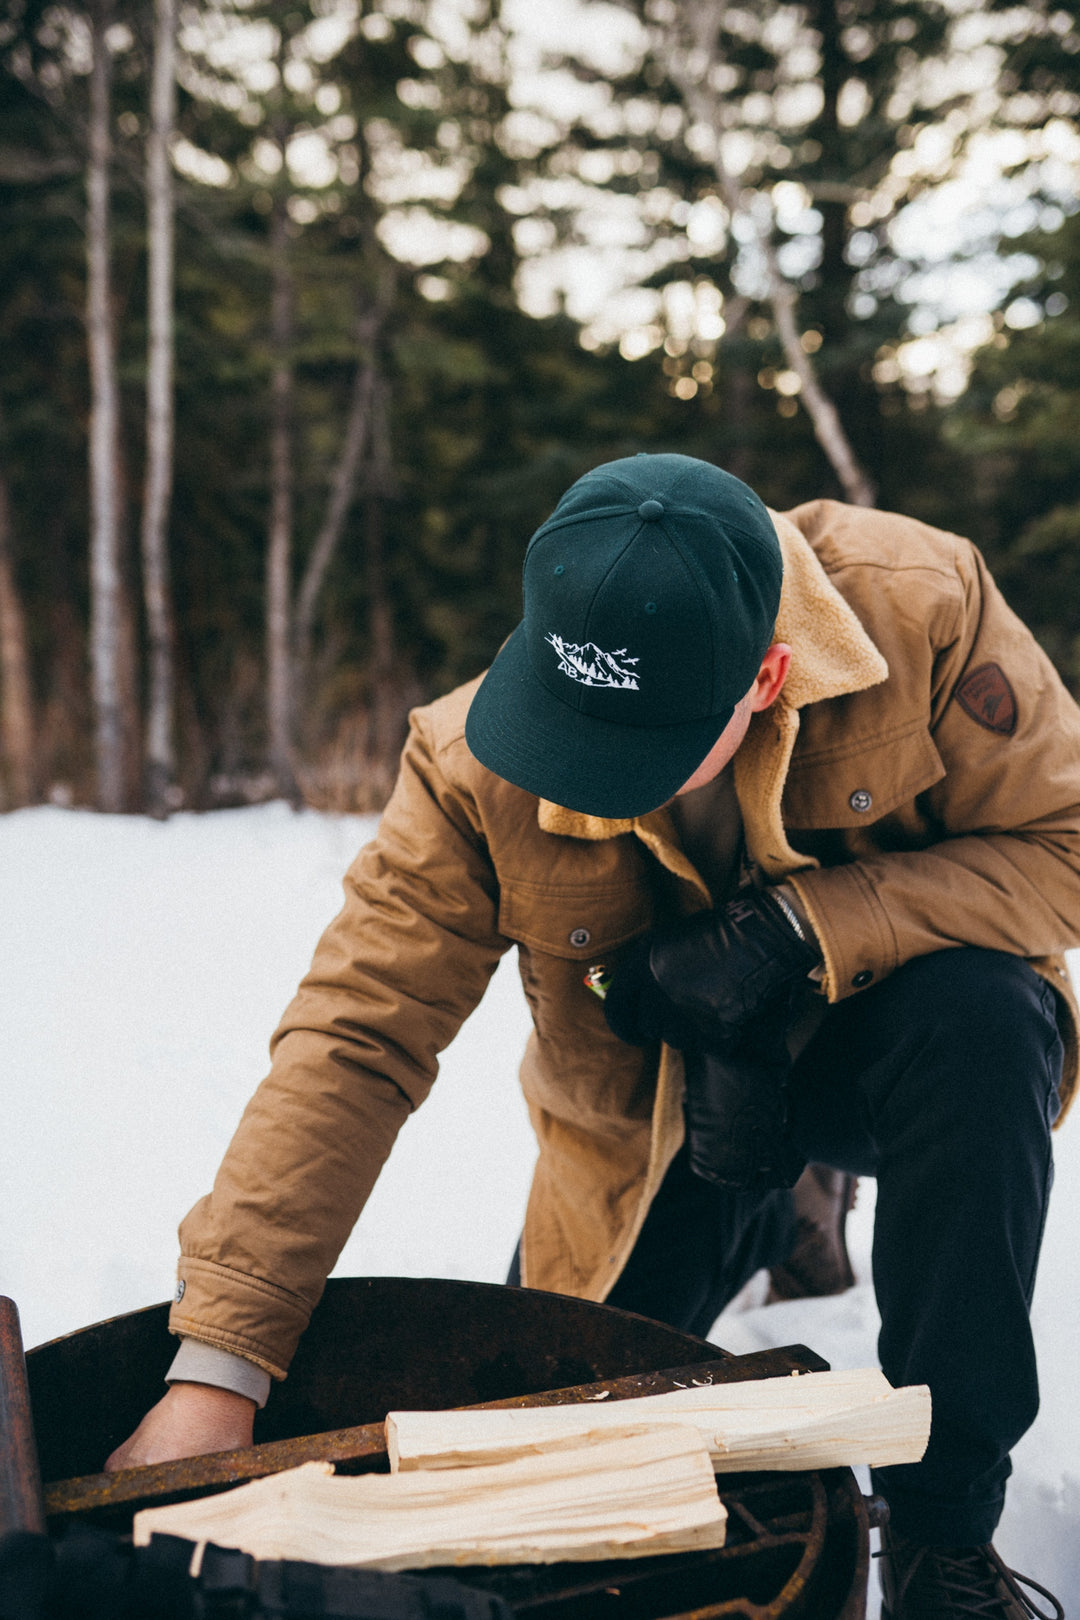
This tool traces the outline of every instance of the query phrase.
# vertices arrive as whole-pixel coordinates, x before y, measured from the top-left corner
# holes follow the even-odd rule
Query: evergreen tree
[[[1075,214],[1056,232],[1023,240],[1038,268],[996,319],[995,339],[977,356],[969,389],[949,417],[950,436],[964,455],[984,549],[1012,605],[1029,622],[1075,692],[1080,692],[1080,237],[1080,214]]]

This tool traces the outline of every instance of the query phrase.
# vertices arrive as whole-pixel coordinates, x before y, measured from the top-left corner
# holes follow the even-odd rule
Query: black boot
[[[881,1556],[882,1620],[1003,1620],[1065,1620],[1065,1612],[1057,1599],[1038,1583],[1007,1569],[992,1545],[957,1547],[917,1545],[886,1529]],[[1021,1583],[1044,1597],[1054,1607],[1050,1611],[1035,1606],[1021,1589]]]
[[[797,1225],[795,1241],[785,1260],[770,1269],[770,1286],[766,1304],[791,1299],[839,1294],[852,1287],[855,1281],[846,1246],[845,1233],[847,1215],[854,1206],[857,1186],[856,1177],[824,1165],[812,1163],[805,1168],[791,1192]]]

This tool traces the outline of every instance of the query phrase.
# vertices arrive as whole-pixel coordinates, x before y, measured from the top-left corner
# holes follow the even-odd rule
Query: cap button
[[[664,515],[664,505],[659,501],[654,499],[649,499],[640,504],[637,510],[640,518],[647,521],[657,520]]]

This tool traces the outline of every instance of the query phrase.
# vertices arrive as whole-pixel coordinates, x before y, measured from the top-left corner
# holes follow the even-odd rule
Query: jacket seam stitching
[[[306,1317],[310,1315],[310,1308],[301,1297],[278,1285],[213,1261],[194,1256],[184,1255],[181,1261],[185,1268],[194,1271],[205,1271],[212,1275],[228,1278],[231,1283],[235,1278],[254,1292],[283,1303]]]
[[[181,1317],[170,1323],[170,1333],[182,1339],[202,1343],[211,1348],[223,1350],[238,1355],[269,1373],[271,1377],[280,1380],[286,1376],[280,1365],[267,1359],[260,1346],[246,1336],[231,1330],[221,1330],[209,1329],[191,1318]],[[181,1325],[191,1323],[191,1328]]]
[[[884,976],[889,975],[897,967],[899,960],[899,946],[889,915],[879,900],[876,892],[862,868],[857,863],[853,868],[853,875],[862,888],[874,918],[875,928],[880,940],[879,954],[884,966]]]
[[[932,733],[923,716],[916,721],[897,730],[883,732],[864,738],[853,744],[838,744],[834,747],[805,752],[792,761],[787,774],[789,778],[804,769],[823,763],[834,763],[875,751],[887,745],[901,742],[912,736],[921,735],[926,736],[934,747]]]
[[[521,893],[553,900],[557,902],[564,897],[572,900],[593,899],[624,898],[627,891],[626,881],[597,887],[590,885],[558,885],[542,883],[533,883],[527,880],[500,878],[500,889],[502,893]]]
[[[878,559],[870,557],[844,560],[830,565],[815,551],[818,560],[829,577],[850,570],[866,571],[871,569],[894,575],[912,573],[922,573],[931,574],[957,583],[959,569],[957,560],[951,566],[923,561],[907,563]]]
[[[831,929],[817,904],[801,883],[801,874],[793,874],[785,880],[792,885],[805,907],[817,935],[824,959],[826,971],[825,992],[830,1003],[843,999],[851,988],[854,971],[859,971],[858,964],[851,961],[842,930]],[[899,949],[891,923],[876,894],[857,862],[828,870],[844,874],[856,887],[864,903],[874,936],[873,948],[881,967],[880,978],[887,977],[898,965]]]

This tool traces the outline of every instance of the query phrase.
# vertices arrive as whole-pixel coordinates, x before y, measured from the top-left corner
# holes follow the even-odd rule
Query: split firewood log
[[[241,1549],[261,1560],[288,1559],[391,1571],[450,1565],[598,1560],[719,1547],[724,1544],[726,1518],[706,1449],[696,1432],[682,1424],[643,1428],[623,1427],[578,1439],[577,1443],[486,1467],[335,1478],[331,1463],[310,1463],[215,1496],[141,1511],[134,1518],[134,1543],[145,1546],[155,1532]]]
[[[701,1434],[717,1470],[800,1470],[867,1463],[877,1467],[919,1460],[929,1439],[931,1404],[927,1386],[892,1387],[878,1369],[811,1373],[745,1382],[709,1384],[605,1405],[593,1403],[529,1408],[390,1413],[386,1421],[388,1451],[393,1472],[484,1465],[549,1449],[553,1445],[631,1423],[683,1423]]]

